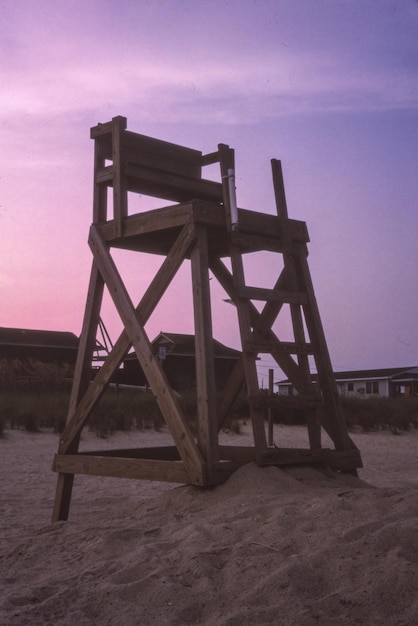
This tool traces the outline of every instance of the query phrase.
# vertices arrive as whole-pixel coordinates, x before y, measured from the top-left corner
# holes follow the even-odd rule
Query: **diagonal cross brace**
[[[119,366],[132,344],[127,332],[123,330],[110,353],[105,360],[99,371],[69,418],[66,428],[60,440],[59,454],[67,453],[74,439],[78,435],[88,416],[107,386],[112,376]],[[186,225],[179,234],[168,255],[143,296],[136,310],[139,316],[145,324],[148,320],[161,298],[195,241],[193,229],[190,225]]]
[[[281,347],[281,343],[270,327],[266,326],[266,319],[271,325],[274,321],[270,303],[267,302],[261,314],[252,303],[250,303],[251,316],[254,332],[268,338],[273,344],[272,355],[289,378],[299,382],[299,390],[305,391],[302,379],[301,381],[298,365],[295,362]],[[228,397],[223,407],[221,404],[219,412],[220,426],[223,416],[228,410],[230,405],[235,397],[244,379],[244,370],[241,358],[237,363],[233,372],[230,378],[230,388],[227,384],[223,394]],[[233,298],[233,285],[232,276],[230,272],[220,260],[216,259],[211,264],[211,269],[216,277],[227,292]],[[335,435],[332,424],[326,415],[320,415],[321,424],[329,435],[334,439]],[[275,310],[279,313],[281,307],[280,303],[274,303]],[[277,284],[282,280],[285,280],[283,272]]]
[[[153,353],[151,345],[137,311],[136,311],[98,227],[92,224],[89,239],[89,244],[99,269],[124,325],[127,334],[164,417],[175,442],[181,457],[190,476],[198,482],[202,473],[203,459],[190,430],[183,416],[166,377],[158,360]]]

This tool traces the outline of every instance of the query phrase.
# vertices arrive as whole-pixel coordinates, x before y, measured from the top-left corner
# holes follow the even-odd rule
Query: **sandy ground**
[[[326,475],[308,467],[285,471],[275,468],[259,468],[252,464],[242,467],[223,485],[210,490],[131,480],[76,476],[69,522],[50,523],[57,476],[50,469],[59,437],[49,432],[34,434],[8,430],[0,441],[0,625],[5,626],[83,626],[180,625],[197,624],[238,626],[273,624],[289,626],[342,625],[416,626],[418,618],[418,430],[397,436],[385,432],[352,435],[362,454],[364,465],[359,477]],[[86,432],[81,442],[84,449],[166,444],[166,433],[117,433],[105,442]],[[278,426],[275,431],[275,443],[281,446],[306,446],[305,428]],[[243,445],[250,439],[247,430],[242,435],[222,435],[226,441]]]

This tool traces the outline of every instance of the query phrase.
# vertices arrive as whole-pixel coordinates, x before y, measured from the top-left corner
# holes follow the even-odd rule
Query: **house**
[[[0,359],[13,360],[19,360],[23,361],[29,359],[46,363],[51,363],[55,362],[61,364],[66,363],[74,366],[76,361],[79,341],[77,336],[70,332],[35,330],[2,327],[0,330]]]
[[[196,387],[195,346],[195,339],[194,335],[161,332],[152,342],[152,348],[154,353],[160,360],[165,373],[173,389],[178,390]],[[213,339],[213,345],[215,368],[215,384],[217,389],[221,389],[224,385],[236,362],[241,357],[241,352],[230,348]],[[143,385],[147,384],[146,378],[135,354],[133,353],[127,356],[123,365],[123,374],[120,379],[127,384]]]
[[[340,396],[345,397],[368,398],[404,396],[402,397],[418,396],[418,367],[401,368],[395,368],[377,369],[339,372],[334,372],[335,379]],[[279,395],[291,395],[296,394],[292,384],[287,380],[277,382],[278,391]],[[313,373],[312,380],[314,384],[317,379],[317,375]]]

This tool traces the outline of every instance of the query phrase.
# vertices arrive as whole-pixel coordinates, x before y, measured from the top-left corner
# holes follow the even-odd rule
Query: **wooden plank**
[[[298,355],[302,354],[307,355],[314,353],[314,349],[311,343],[306,343],[286,342],[280,341],[280,346],[282,350],[289,354],[293,354]],[[252,340],[248,347],[250,350],[254,351],[258,354],[263,353],[267,354],[271,354],[275,349],[276,343],[275,341],[261,340]]]
[[[192,158],[180,158],[185,155],[180,152],[176,154],[169,154],[164,150],[156,150],[148,151],[142,145],[138,146],[131,146],[125,145],[126,162],[125,163],[125,173],[136,178],[140,177],[148,179],[151,172],[173,176],[173,180],[177,179],[192,180],[197,181],[201,180],[201,152],[192,150],[190,155],[186,154]],[[174,146],[176,153],[179,146]],[[159,141],[149,138],[145,138],[154,141]],[[197,153],[197,157],[193,158],[195,153]]]
[[[84,316],[80,338],[74,375],[68,410],[67,422],[71,421],[80,400],[86,391],[89,385],[91,377],[91,366],[96,345],[96,340],[104,289],[104,282],[99,272],[95,261],[93,260]]]
[[[280,222],[277,215],[275,215],[239,208],[239,218],[240,232],[250,236],[253,235],[269,236],[277,238],[280,241],[282,237]],[[306,223],[298,220],[289,219],[289,224],[290,240],[294,243],[309,243],[309,237]]]
[[[290,354],[294,354],[299,355],[299,354],[308,355],[314,353],[314,346],[310,343],[285,342],[282,341],[280,345],[283,349]]]
[[[74,474],[70,473],[58,473],[53,510],[51,520],[53,524],[58,521],[64,521],[68,520],[70,506],[74,481]]]
[[[125,171],[129,191],[154,196],[159,198],[178,201],[182,202],[194,199],[202,199],[211,201],[221,203],[222,199],[222,191],[221,184],[216,182],[200,178],[196,178],[188,177],[161,170],[154,169],[130,162],[125,165]]]
[[[202,152],[201,151],[170,142],[130,131],[126,131],[124,138],[125,147],[128,161],[153,168],[175,173],[186,176],[197,178],[201,177]]]
[[[362,461],[358,450],[353,450],[340,451],[329,449],[316,450],[301,448],[282,448],[276,447],[269,447],[266,453],[259,458],[258,463],[263,466],[273,465],[278,466],[313,464],[321,463],[328,466],[335,470],[348,471],[362,467]],[[256,460],[254,447],[250,446],[226,446],[220,445],[221,459],[228,459],[235,463],[239,466]]]
[[[304,314],[310,338],[315,350],[315,361],[318,373],[319,385],[323,395],[325,411],[320,414],[321,423],[329,434],[338,450],[344,450],[356,447],[349,437],[342,409],[326,341],[307,261],[307,250],[305,255],[301,255],[295,259],[296,272],[308,296],[308,303],[304,308]]]
[[[107,185],[102,184],[99,174],[105,164],[105,159],[102,153],[100,142],[96,141],[94,148],[94,180],[93,203],[93,223],[105,222],[107,218],[107,207],[108,203],[107,198]]]
[[[210,467],[219,461],[218,436],[216,409],[216,392],[211,307],[208,259],[208,246],[206,228],[201,225],[195,225],[196,242],[191,254],[192,281],[195,334],[196,381],[197,393],[197,412],[198,420],[197,439],[199,448],[202,453],[207,465]]]
[[[91,365],[100,316],[100,311],[103,295],[104,284],[98,270],[97,266],[93,260],[92,266],[85,310],[74,375],[67,416],[67,425],[72,423],[80,399],[88,388],[91,374]],[[73,477],[66,475],[58,475],[56,491],[52,516],[52,522],[68,519],[73,485]],[[78,429],[73,432],[67,443],[67,449],[73,453],[78,451],[80,430]],[[62,438],[59,447],[59,452],[62,447]]]
[[[111,135],[113,128],[113,120],[105,123],[99,123],[94,127],[90,128],[90,138],[95,139],[98,137],[102,137],[105,135]],[[127,117],[118,116],[122,121],[126,129],[127,122]],[[112,119],[117,119],[116,117]]]
[[[177,447],[173,445],[171,446],[163,446],[121,449],[93,450],[78,452],[79,455],[110,457],[130,458],[149,459],[161,460],[180,461],[181,459]]]
[[[233,223],[232,209],[230,196],[229,179],[229,173],[235,170],[234,154],[234,150],[225,144],[218,144],[218,149],[222,181],[222,196],[224,208],[224,225],[229,234],[233,230],[232,221]]]
[[[127,204],[127,191],[128,193],[127,183],[123,169],[124,159],[123,134],[126,128],[126,119],[121,117],[117,117],[112,119],[112,149],[113,171],[113,206],[115,229],[115,233],[118,237],[122,236],[124,221],[128,213]]]
[[[127,158],[152,167],[196,177],[200,177],[202,156],[200,151],[169,142],[126,130],[127,126],[127,121],[125,117],[117,116],[107,123],[99,124],[95,127],[91,128],[90,135],[92,139],[99,139],[103,146],[103,152],[106,159],[112,160],[112,153],[111,136],[115,125],[120,125],[123,129],[123,145]]]
[[[129,216],[125,221],[125,227],[123,240],[129,245],[129,238],[133,237],[146,235],[152,233],[160,233],[166,229],[170,229],[183,226],[191,222],[193,207],[191,203],[185,203],[185,204],[161,208]],[[114,244],[116,239],[114,232],[114,228],[112,222],[108,222],[100,225],[100,231],[105,241]]]
[[[274,235],[271,230],[268,234],[261,234],[247,233],[238,231],[231,233],[231,238],[233,241],[233,245],[240,249],[243,252],[254,251],[268,251],[280,253],[286,251],[292,254],[298,254],[300,244],[296,243],[284,243],[279,237]],[[240,209],[237,214],[240,216],[242,210]]]
[[[116,342],[111,352],[108,356],[78,405],[77,409],[69,422],[61,437],[60,452],[65,453],[69,451],[72,441],[82,429],[91,411],[106,388],[112,376],[119,366],[132,344],[124,329]],[[146,323],[183,261],[194,241],[194,231],[185,226],[176,241],[161,267],[150,284],[137,308],[138,316]]]
[[[229,460],[235,463],[237,467],[238,467],[244,464],[252,462],[256,460],[256,454],[254,446],[243,446],[225,445],[221,445],[220,450],[221,458],[224,459]]]
[[[282,237],[285,242],[291,242],[291,235],[281,162],[277,160],[271,161],[277,213],[281,226]],[[302,310],[300,305],[308,306],[308,297],[306,293],[305,301],[289,303],[295,341],[298,345],[302,345],[306,344],[305,330],[303,320]],[[305,415],[311,449],[317,449],[321,448],[321,428],[316,418],[317,416],[315,409],[306,409]],[[300,351],[296,353],[299,369],[303,383],[304,391],[308,397],[314,393],[307,351]],[[296,255],[290,254],[286,251],[283,255],[285,268],[287,272],[289,283],[289,288],[294,291],[301,289],[301,287],[296,269]],[[299,256],[305,252],[302,248],[299,252]],[[315,355],[316,350],[312,351]]]
[[[220,157],[226,224],[226,229],[229,234],[229,243],[232,272],[232,285],[234,294],[240,293],[245,286],[244,270],[242,256],[240,250],[235,246],[231,235],[237,228],[241,228],[240,222],[234,225],[234,209],[230,195],[229,173],[235,169],[234,158],[234,152],[227,146],[221,144],[218,146]],[[256,365],[256,355],[246,351],[245,347],[252,338],[252,329],[250,307],[251,303],[245,298],[239,297],[234,299],[237,310],[241,341],[243,349],[242,358],[247,388],[249,395],[254,395],[259,392],[259,386]],[[264,417],[261,412],[250,406],[253,435],[257,454],[261,454],[267,447],[266,435],[264,427]]]
[[[282,309],[284,303],[280,301],[267,301],[257,319],[253,319],[254,323],[253,331],[254,339],[262,339],[266,337],[277,317]],[[281,290],[287,290],[289,282],[285,266],[278,277],[274,286],[274,289]]]
[[[104,239],[113,246],[129,249],[148,251],[149,247],[149,241],[145,235],[154,233],[164,239],[167,235],[171,236],[169,230],[187,223],[201,223],[213,226],[208,232],[209,247],[210,253],[220,257],[228,255],[229,252],[224,224],[224,214],[223,207],[213,202],[193,200],[179,204],[167,206],[149,211],[128,216],[124,223],[124,238],[116,238],[114,225],[111,220],[100,225]],[[270,237],[271,230],[259,236],[249,234],[231,233],[235,243],[236,238],[240,239],[241,252],[247,252],[261,250],[271,250],[275,252],[282,252],[285,247],[278,237]],[[166,254],[166,243],[162,246],[154,245],[157,240],[150,242],[155,248],[155,253]],[[288,247],[291,253],[298,253],[300,249],[300,244],[292,244]]]
[[[262,341],[267,340],[273,343],[274,347],[273,357],[289,379],[293,382],[298,390],[303,388],[300,378],[297,365],[291,357],[286,351],[281,349],[280,341],[270,328],[265,326],[266,321],[270,324],[272,317],[270,312],[279,310],[283,303],[267,303],[261,314],[258,311],[250,302],[251,324],[254,329],[253,333],[256,339]],[[214,257],[210,262],[210,267],[217,279],[228,294],[233,299],[235,292],[231,273],[220,259]],[[269,304],[276,304],[270,308]]]
[[[207,166],[213,164],[218,163],[220,158],[219,156],[219,152],[218,151],[210,153],[203,155],[202,154],[201,161],[202,166]]]
[[[230,460],[226,459],[213,464],[212,466],[204,465],[202,475],[193,483],[182,461],[153,458],[151,454],[142,457],[137,454],[131,457],[125,454],[117,455],[118,450],[114,455],[109,450],[104,453],[80,453],[76,455],[55,455],[53,463],[53,470],[63,475],[73,476],[79,474],[103,476],[144,480],[150,480],[189,484],[200,486],[211,486],[222,483],[229,477],[234,470],[245,462],[243,458]],[[147,454],[147,450],[142,449],[134,452]],[[251,449],[254,457],[254,448]]]
[[[351,471],[362,467],[361,455],[357,449],[344,450],[342,451],[327,449],[314,450],[310,449],[288,448],[268,448],[269,450],[259,458],[258,463],[263,466],[275,465],[279,466],[320,463],[341,471]]]
[[[251,300],[272,301],[278,301],[284,303],[302,304],[307,302],[306,294],[301,292],[262,288],[251,286],[245,286],[240,288],[237,294],[237,297],[247,298]]]
[[[236,362],[218,400],[217,413],[218,427],[218,431],[222,428],[229,414],[234,401],[238,394],[243,388],[245,380],[245,375],[242,355]]]
[[[116,308],[124,324],[125,328],[146,377],[155,396],[158,405],[164,416],[167,425],[173,437],[193,484],[199,484],[202,480],[202,469],[203,459],[193,437],[159,362],[153,353],[152,347],[114,263],[97,227],[92,225],[89,238],[89,244]]]
[[[123,478],[161,481],[179,483],[191,483],[191,478],[182,461],[169,461],[150,459],[134,459],[92,455],[90,456],[84,454],[70,455],[55,455],[53,470],[61,473],[76,474],[82,474]],[[193,474],[194,484],[201,485],[203,481]]]
[[[276,159],[272,159],[271,162],[276,206],[277,213],[280,223],[281,234],[283,239],[288,240],[290,239],[288,212],[284,186],[283,181],[283,177],[281,161]]]
[[[106,186],[112,186],[113,180],[113,165],[105,165],[103,160],[103,165],[96,170],[95,181],[101,185]],[[100,144],[97,144],[99,148],[100,148]]]

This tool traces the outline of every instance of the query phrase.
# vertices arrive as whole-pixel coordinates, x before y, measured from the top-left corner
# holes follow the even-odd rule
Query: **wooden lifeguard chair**
[[[58,478],[53,517],[54,521],[67,519],[75,473],[188,483],[204,487],[224,482],[237,467],[252,460],[263,466],[308,463],[324,463],[337,470],[355,473],[362,465],[359,451],[349,437],[343,417],[307,261],[308,232],[305,223],[288,218],[280,161],[272,160],[277,216],[237,208],[235,193],[234,150],[220,143],[216,152],[206,155],[198,151],[130,132],[125,117],[114,117],[112,121],[92,127],[91,136],[95,143],[93,221],[89,236],[89,244],[93,254],[92,268],[67,422],[53,466]],[[80,434],[90,414],[132,346],[174,440],[174,446],[96,452],[79,452]],[[192,434],[158,359],[154,353],[144,327],[185,258],[190,259],[194,311],[197,395],[197,434]],[[215,395],[215,385],[209,271],[214,275],[236,306],[242,346],[242,353],[219,398]],[[134,306],[110,252],[111,247],[166,256],[138,305]],[[309,439],[309,449],[281,448],[267,444],[265,428],[266,407],[273,405],[284,410],[293,407],[304,408]],[[124,329],[92,382],[91,368],[105,284],[123,323]],[[218,434],[234,400],[244,384],[248,395],[255,446],[221,446]],[[271,251],[282,255],[282,266],[273,289],[245,284],[243,254],[257,251]],[[297,390],[297,396],[265,395],[259,388],[256,366],[258,354],[270,354]],[[128,211],[128,191],[176,202],[168,206],[130,215]],[[294,335],[294,341],[281,341],[272,328],[281,311],[289,309]],[[220,182],[202,178],[202,166],[220,163]],[[321,448],[322,428],[329,435],[335,449]],[[317,384],[313,385],[308,358],[313,355],[317,370]],[[109,215],[108,191],[113,188],[113,215]],[[261,310],[255,305],[255,301],[265,303]]]

